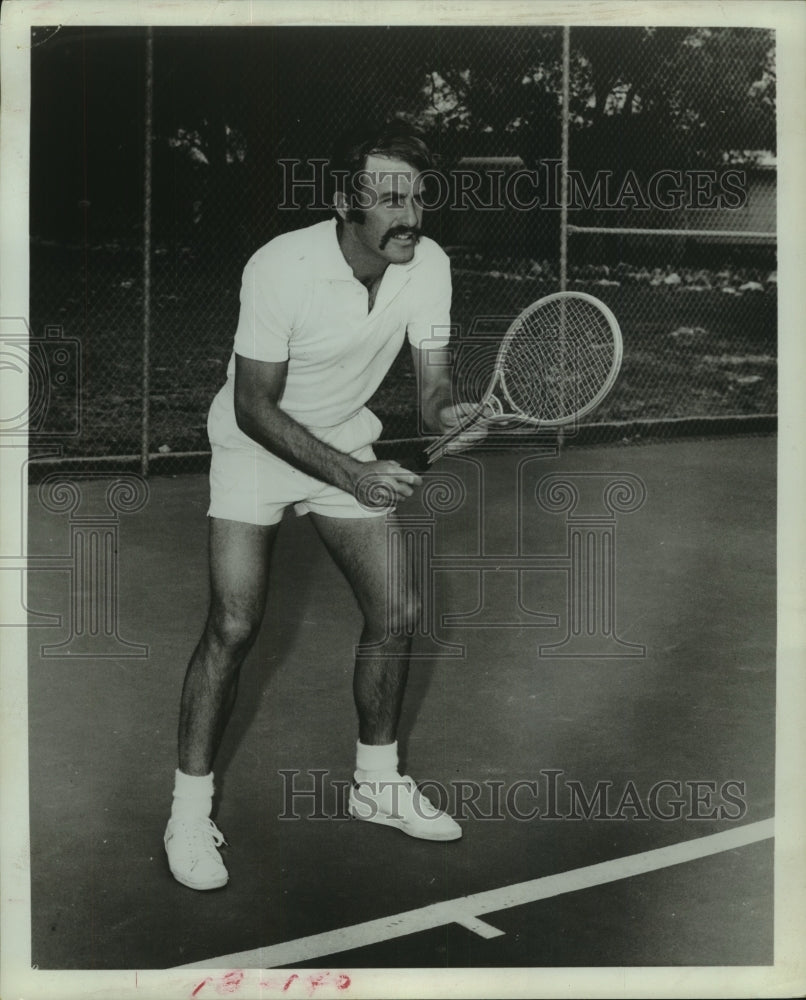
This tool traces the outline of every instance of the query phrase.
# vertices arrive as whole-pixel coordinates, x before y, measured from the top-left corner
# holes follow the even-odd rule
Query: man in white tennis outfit
[[[298,514],[309,514],[324,543],[351,586],[365,618],[354,669],[353,689],[358,718],[357,755],[348,809],[353,817],[394,827],[414,837],[444,842],[461,837],[461,827],[421,795],[412,778],[398,774],[397,728],[406,682],[417,595],[410,579],[390,588],[387,579],[387,518],[395,518],[394,503],[411,495],[421,479],[394,461],[377,461],[372,448],[383,427],[365,404],[383,380],[407,336],[413,354],[423,423],[440,434],[459,423],[464,407],[451,404],[450,376],[445,364],[425,364],[425,353],[449,337],[451,288],[449,259],[434,242],[421,236],[423,173],[432,167],[428,149],[408,125],[398,122],[343,140],[332,161],[335,218],[276,238],[256,252],[244,269],[239,318],[227,380],[211,406],[208,423],[212,452],[209,527],[211,602],[205,629],[188,667],[182,694],[179,728],[179,761],[165,843],[171,872],[178,881],[197,890],[224,886],[229,878],[218,849],[225,840],[210,817],[213,793],[213,760],[235,699],[239,669],[259,630],[264,611],[271,552],[283,513],[292,504]],[[405,626],[390,635],[388,615]],[[372,648],[383,642],[383,656]]]

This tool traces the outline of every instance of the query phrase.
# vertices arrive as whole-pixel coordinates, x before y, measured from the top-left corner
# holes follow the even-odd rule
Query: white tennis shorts
[[[210,472],[210,504],[208,516],[266,526],[280,522],[287,508],[292,505],[298,516],[312,512],[335,518],[361,518],[385,516],[391,508],[369,508],[361,505],[353,495],[305,474],[252,441],[233,425],[225,408],[232,403],[221,393],[214,401],[208,417],[208,432],[212,453]],[[382,424],[372,412],[365,408],[344,424],[314,432],[329,444],[361,461],[371,461],[376,458],[372,446],[382,430]]]

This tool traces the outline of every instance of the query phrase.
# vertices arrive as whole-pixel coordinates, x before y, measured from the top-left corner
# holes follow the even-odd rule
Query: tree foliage
[[[234,234],[287,228],[300,222],[278,217],[279,158],[326,158],[334,135],[357,120],[400,115],[420,124],[447,163],[462,155],[519,155],[529,162],[559,156],[562,65],[561,30],[541,28],[330,27],[155,30],[154,115],[153,137],[155,222],[162,236],[186,239],[189,233],[220,241]],[[775,149],[775,72],[773,35],[767,30],[734,28],[577,28],[571,30],[571,156],[576,167],[717,165],[756,149]],[[37,232],[78,239],[90,232],[134,232],[141,219],[146,32],[142,29],[36,28],[32,54],[32,224]]]

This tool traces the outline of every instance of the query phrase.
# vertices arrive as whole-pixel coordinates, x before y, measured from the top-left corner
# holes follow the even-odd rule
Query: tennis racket
[[[614,384],[621,366],[623,347],[619,324],[609,308],[593,296],[577,292],[558,292],[540,299],[521,312],[505,333],[497,355],[490,383],[472,418],[457,425],[425,449],[429,464],[442,456],[451,442],[474,427],[511,423],[551,428],[572,423],[591,411],[603,400]]]

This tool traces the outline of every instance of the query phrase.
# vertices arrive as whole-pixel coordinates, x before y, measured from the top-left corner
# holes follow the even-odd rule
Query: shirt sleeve
[[[289,359],[289,344],[294,322],[293,289],[294,284],[281,256],[273,251],[272,245],[267,245],[250,259],[243,272],[240,296],[240,313],[234,341],[235,353],[254,360],[269,362],[283,362]]]
[[[417,270],[420,283],[417,292],[417,299],[414,314],[407,324],[407,337],[412,346],[422,349],[428,349],[446,345],[450,337],[450,314],[452,291],[449,257],[435,244],[431,244],[428,257]]]

